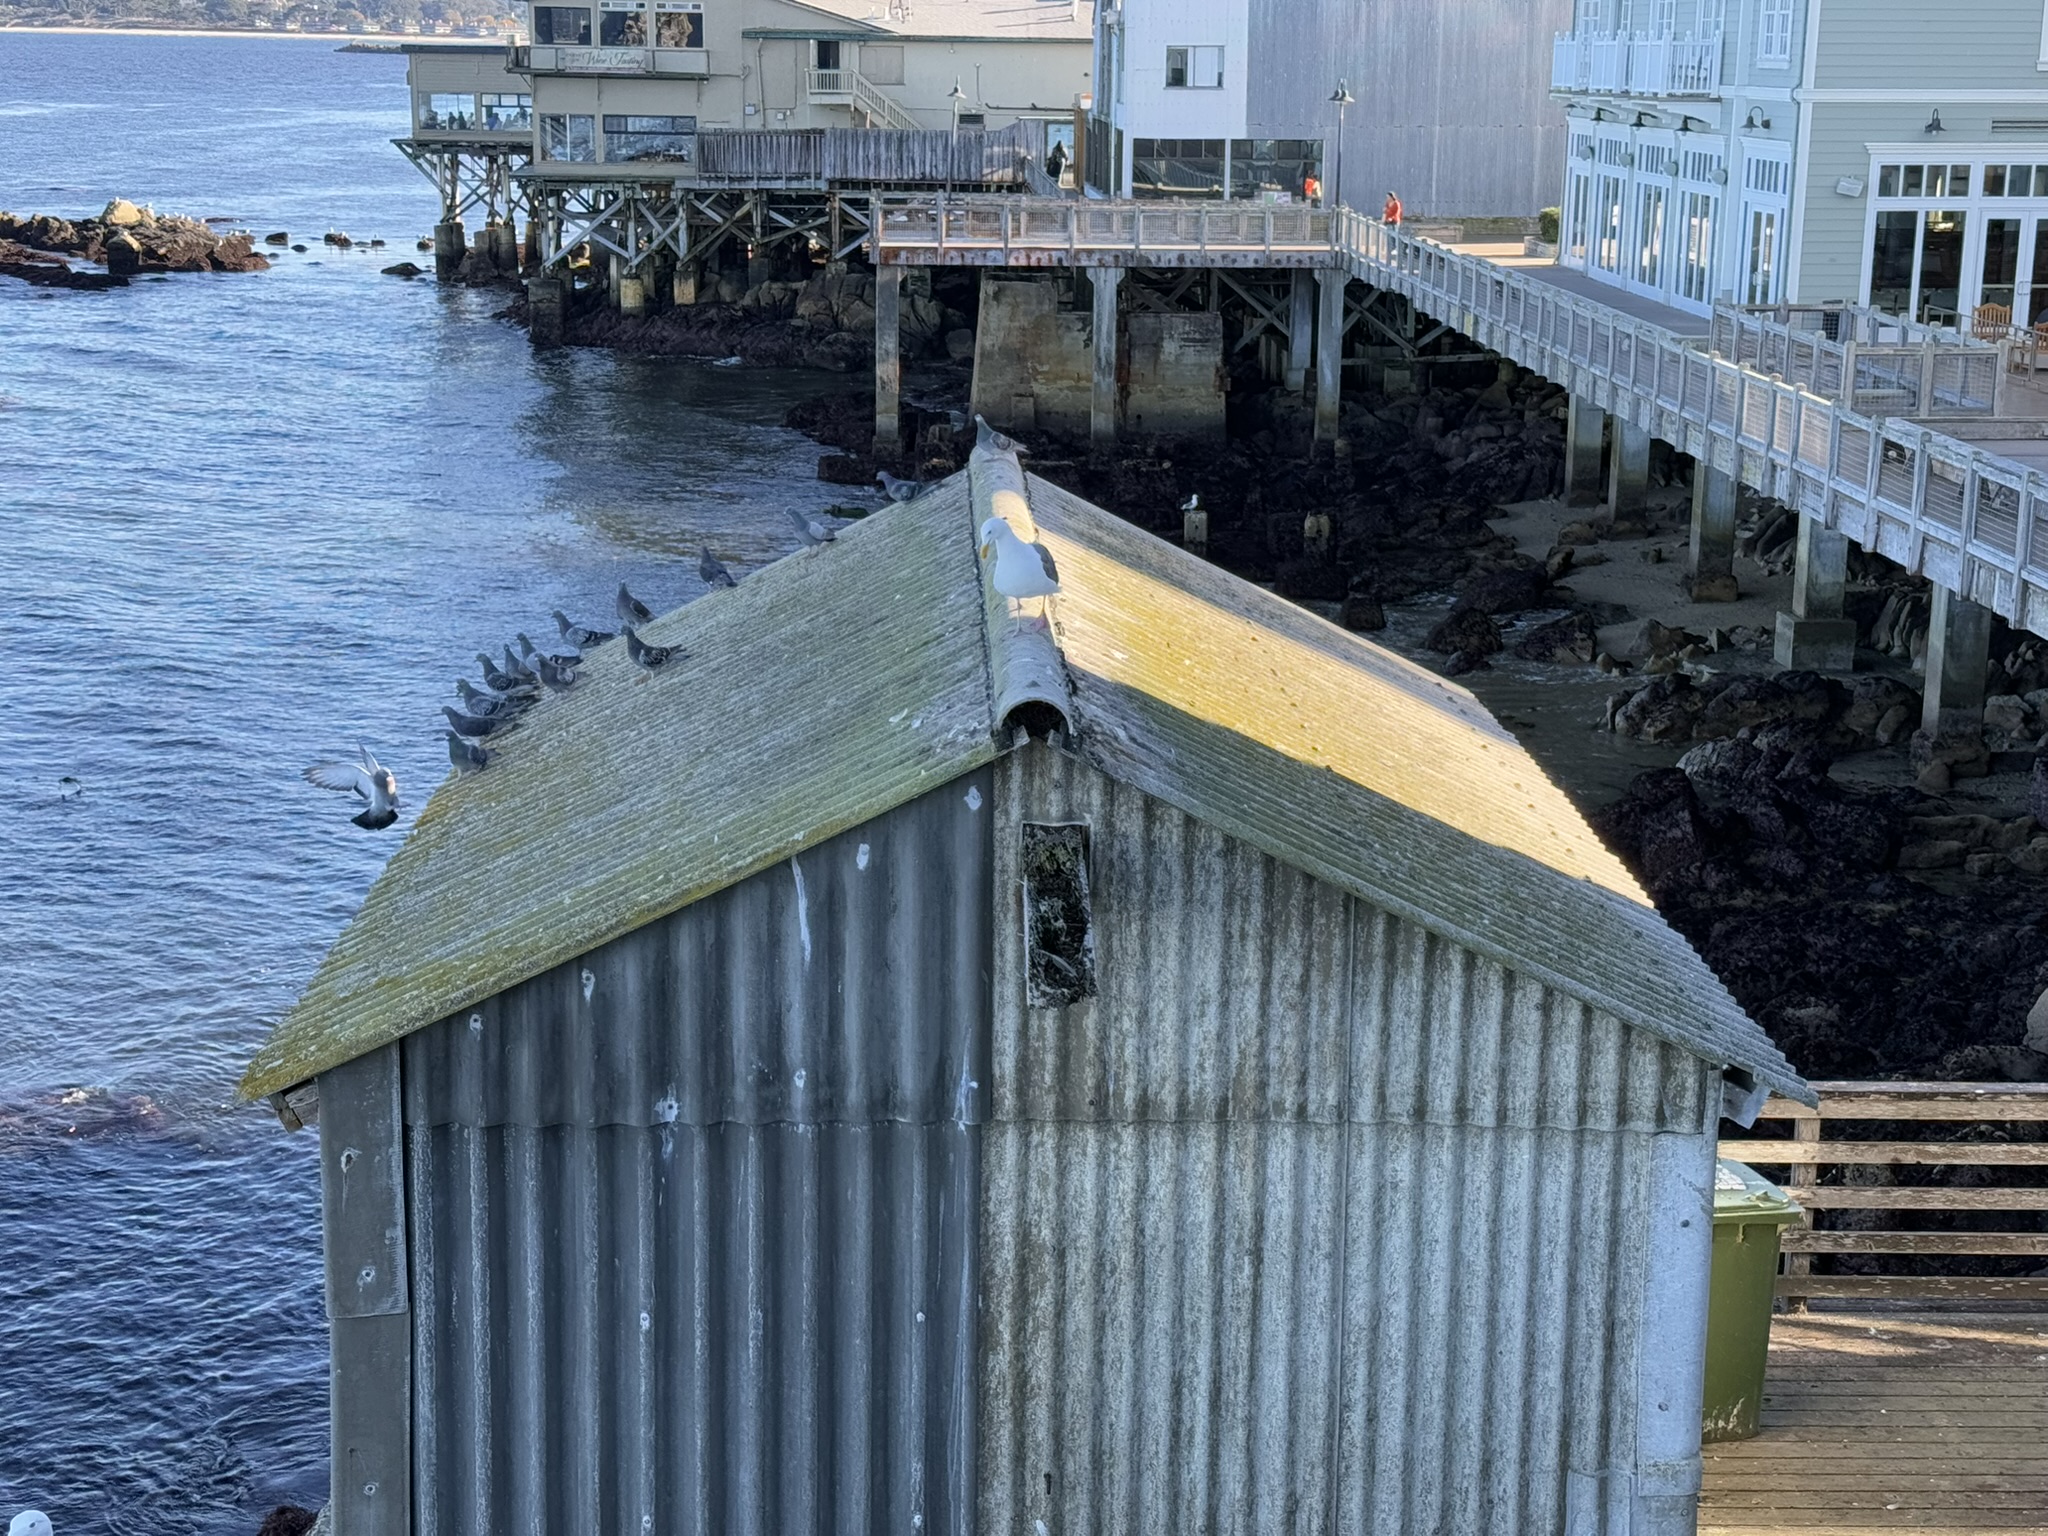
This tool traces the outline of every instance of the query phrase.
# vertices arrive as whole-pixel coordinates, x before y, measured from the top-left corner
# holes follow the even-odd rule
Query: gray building
[[[982,452],[967,473],[651,625],[688,658],[650,676],[607,647],[574,693],[537,708],[483,773],[444,784],[241,1086],[320,1126],[333,1361],[334,1531],[359,1533],[1260,1531],[1690,1532],[1693,1524],[1716,1117],[1807,1088],[1530,758],[1467,693]],[[992,514],[1051,549],[1064,589],[1021,612],[988,592],[975,531]]]

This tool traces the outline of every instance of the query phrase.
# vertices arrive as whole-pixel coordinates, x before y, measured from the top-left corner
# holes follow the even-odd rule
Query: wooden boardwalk
[[[1774,1324],[1761,1434],[1753,1440],[1706,1446],[1700,1536],[1935,1536],[2048,1531],[2048,1312],[1993,1314],[1865,1309],[1779,1316]]]

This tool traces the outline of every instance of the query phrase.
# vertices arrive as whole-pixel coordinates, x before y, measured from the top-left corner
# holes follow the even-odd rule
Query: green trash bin
[[[1703,1442],[1745,1439],[1757,1434],[1764,1385],[1782,1228],[1801,1219],[1801,1208],[1780,1190],[1742,1163],[1722,1159],[1717,1164],[1703,1406]]]

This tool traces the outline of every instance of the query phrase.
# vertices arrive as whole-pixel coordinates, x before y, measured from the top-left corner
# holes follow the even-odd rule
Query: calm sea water
[[[432,189],[387,142],[406,128],[403,61],[294,40],[0,35],[0,208],[83,215],[115,195],[307,240],[268,274],[171,277],[104,294],[52,293],[0,278],[0,1276],[0,1521],[30,1503],[77,1533],[249,1533],[270,1504],[324,1499],[325,1367],[315,1140],[228,1104],[240,1068],[355,907],[398,839],[356,831],[343,801],[300,782],[302,765],[365,740],[395,769],[412,812],[447,771],[435,710],[475,650],[547,624],[553,606],[601,620],[621,578],[660,605],[692,597],[700,533],[740,568],[786,552],[784,506],[822,507],[814,446],[777,425],[787,405],[823,380],[582,353],[537,356],[491,312],[502,300],[377,275],[433,223]],[[331,227],[391,241],[376,254],[336,254],[317,238]]]

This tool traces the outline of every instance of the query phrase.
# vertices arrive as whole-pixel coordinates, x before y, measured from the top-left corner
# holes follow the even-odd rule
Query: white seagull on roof
[[[1041,543],[1025,543],[1002,518],[990,517],[981,527],[981,553],[985,559],[993,550],[994,558],[991,579],[996,592],[1007,598],[1020,599],[1053,595],[1060,591],[1058,572],[1051,552]]]

